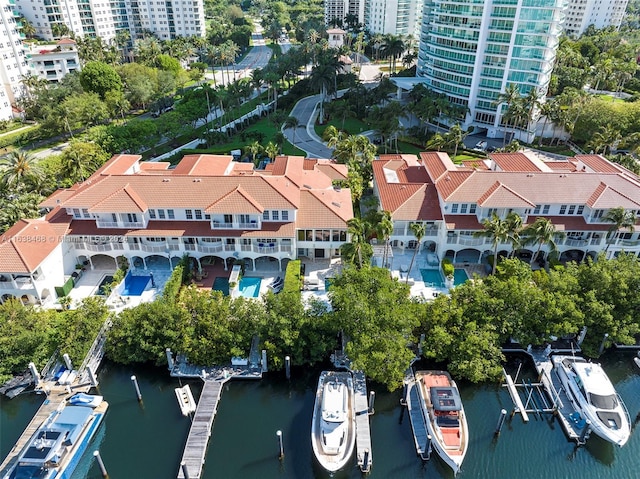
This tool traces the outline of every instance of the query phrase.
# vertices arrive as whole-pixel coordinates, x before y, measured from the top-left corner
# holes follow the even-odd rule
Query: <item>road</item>
[[[314,111],[316,106],[320,100],[321,95],[317,95],[307,97],[299,101],[292,110],[289,115],[297,118],[300,126],[295,129],[295,143],[294,140],[294,132],[292,128],[284,129],[283,132],[290,143],[303,150],[307,153],[307,157],[324,159],[332,157],[332,150],[326,147],[315,133],[314,129],[315,119]]]

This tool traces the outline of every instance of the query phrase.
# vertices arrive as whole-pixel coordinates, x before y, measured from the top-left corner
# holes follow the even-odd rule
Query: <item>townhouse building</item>
[[[33,44],[25,43],[26,57],[31,74],[52,83],[59,82],[66,74],[81,70],[76,42],[68,38],[64,38],[50,45]]]
[[[541,161],[521,153],[492,153],[488,159],[454,164],[445,152],[427,152],[420,155],[383,155],[373,162],[374,191],[380,200],[380,208],[390,212],[394,225],[392,245],[403,250],[418,247],[410,227],[411,223],[423,223],[426,227],[426,234],[422,241],[421,251],[437,254],[439,261],[446,257],[456,262],[482,263],[494,252],[491,239],[474,237],[474,233],[483,229],[482,221],[495,213],[503,219],[511,211],[518,213],[526,226],[542,216],[551,220],[559,234],[555,240],[560,260],[583,260],[587,255],[594,257],[605,250],[609,258],[623,251],[640,256],[640,227],[633,231],[609,232],[612,224],[604,219],[611,209],[620,207],[640,214],[640,177],[598,155],[578,155],[565,161]],[[517,251],[522,258],[530,258],[536,253],[537,245],[527,245]],[[501,244],[498,250],[504,255],[512,250],[511,244]],[[551,246],[544,244],[541,250],[542,257],[548,258]]]
[[[329,160],[311,160],[300,157],[279,157],[265,170],[255,170],[252,164],[234,162],[230,156],[204,155],[187,155],[174,169],[167,163],[140,162],[138,155],[117,155],[83,183],[55,192],[40,205],[50,211],[42,219],[22,221],[5,233],[0,242],[0,302],[12,297],[21,298],[24,303],[49,304],[55,300],[55,288],[63,285],[77,270],[78,266],[116,269],[122,263],[146,269],[150,262],[172,267],[187,253],[198,266],[215,262],[229,269],[234,262],[243,261],[249,270],[259,269],[263,262],[275,263],[283,271],[289,260],[297,258],[321,259],[338,256],[341,245],[347,242],[347,222],[353,215],[350,190],[332,186],[334,181],[346,179],[346,167]]]

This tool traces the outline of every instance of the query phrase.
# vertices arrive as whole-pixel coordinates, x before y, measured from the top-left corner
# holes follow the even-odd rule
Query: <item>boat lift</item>
[[[541,419],[548,415],[558,418],[568,438],[575,441],[579,445],[584,445],[590,434],[590,426],[580,415],[571,404],[561,383],[554,371],[549,356],[551,352],[549,347],[542,352],[527,351],[534,361],[535,366],[538,373],[538,382],[524,379],[518,384],[518,377],[521,371],[522,363],[519,367],[513,379],[503,368],[503,374],[506,382],[502,386],[507,388],[514,405],[511,416],[520,413],[525,423],[529,421],[529,414]]]

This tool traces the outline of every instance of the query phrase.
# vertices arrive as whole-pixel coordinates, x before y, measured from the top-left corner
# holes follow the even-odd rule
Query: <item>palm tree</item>
[[[459,124],[454,124],[445,136],[449,143],[453,145],[454,149],[454,153],[453,158],[455,160],[459,146],[463,144],[464,138],[470,133],[464,130],[463,130]]]
[[[288,116],[290,117],[287,117],[284,123],[284,128],[287,129],[292,129],[293,131],[293,144],[295,147],[296,141],[296,132],[297,128],[305,126],[300,124],[298,118],[293,116]]]
[[[256,155],[260,153],[263,149],[259,142],[258,141],[254,141],[254,142],[250,144],[245,147],[245,151],[251,155],[252,161],[252,162],[256,163],[255,162]]]
[[[347,232],[351,239],[350,243],[353,245],[354,255],[358,260],[358,267],[362,268],[363,264],[362,259],[362,254],[364,245],[367,241],[369,226],[367,222],[361,218],[355,217],[347,221]]]
[[[549,120],[554,121],[554,117],[557,117],[557,113],[559,109],[559,104],[557,99],[553,98],[552,99],[548,99],[540,104],[540,112],[544,119],[541,133],[538,140],[538,146],[541,146],[547,124]]]
[[[356,116],[356,114],[353,110],[350,103],[344,99],[340,101],[335,101],[331,103],[327,107],[328,113],[330,116],[334,116],[341,119],[341,129],[344,130],[346,118],[352,118]]]
[[[34,180],[41,176],[41,172],[37,164],[38,159],[27,152],[22,150],[14,150],[9,153],[0,159],[0,173],[3,183],[8,187],[12,187],[21,188],[25,181]]]
[[[393,35],[388,35],[385,40],[383,48],[383,54],[389,58],[389,63],[390,71],[395,72],[396,61],[399,56],[405,51],[405,45],[402,37]]]
[[[538,246],[536,252],[531,258],[530,265],[538,258],[541,249],[544,244],[548,244],[550,247],[550,252],[556,251],[557,247],[555,240],[564,238],[566,234],[557,232],[554,224],[548,218],[538,217],[533,223],[525,228],[522,232],[523,240],[524,238],[523,244],[537,244]]]
[[[379,212],[378,221],[374,228],[377,236],[378,234],[383,241],[384,246],[383,257],[383,267],[387,267],[389,243],[389,239],[393,231],[393,223],[390,212],[386,211]]]
[[[426,233],[426,228],[424,223],[411,223],[409,226],[416,239],[416,245],[409,268],[407,275],[406,281],[408,285],[408,283],[410,274],[416,257],[419,251],[421,242]]]
[[[514,212],[509,213],[506,219],[502,219],[494,212],[490,218],[485,218],[482,222],[484,229],[474,232],[473,237],[490,238],[494,251],[492,272],[495,273],[497,262],[498,248],[500,244],[514,241],[514,235],[513,230],[518,222],[515,216],[520,217]],[[520,218],[520,226],[523,220]]]
[[[266,155],[273,161],[277,155],[278,153],[278,146],[272,142],[270,141],[266,146],[264,149]]]
[[[604,252],[607,252],[612,242],[613,244],[612,237],[617,236],[618,232],[622,230],[627,230],[632,233],[635,231],[635,226],[637,219],[635,212],[626,210],[622,207],[617,207],[609,210],[603,218],[604,221],[612,223],[612,225],[609,229],[607,235],[607,245]]]
[[[507,110],[514,107],[516,103],[520,101],[521,97],[518,85],[511,83],[506,88],[504,92],[499,94],[495,104],[500,107],[503,103],[507,105]],[[506,143],[506,138],[507,134],[508,122],[505,122],[505,137],[503,141],[503,147]],[[503,121],[507,120],[503,117]]]

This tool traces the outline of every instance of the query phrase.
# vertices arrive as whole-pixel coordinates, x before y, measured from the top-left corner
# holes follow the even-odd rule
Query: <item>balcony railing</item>
[[[212,221],[212,229],[232,229],[233,227],[233,223],[228,223]]]
[[[634,240],[622,239],[624,240],[620,240],[619,244],[623,246],[636,246],[640,245],[640,240]]]
[[[290,244],[282,245],[275,243],[264,244],[260,243],[244,244],[223,244],[223,242],[206,244],[194,243],[163,243],[155,245],[127,242],[118,242],[99,244],[94,244],[79,241],[81,242],[74,242],[74,249],[97,252],[106,252],[114,250],[142,251],[150,253],[157,253],[166,254],[168,250],[172,252],[187,251],[193,251],[203,253],[236,252],[245,252],[265,254],[292,253],[294,247]],[[338,248],[343,242],[325,242],[315,245],[327,248]]]
[[[258,223],[254,221],[253,222],[245,223],[238,223],[238,228],[241,229],[258,229],[259,227]]]
[[[96,223],[98,228],[117,228],[118,226],[118,222],[104,221],[97,220]]]
[[[460,237],[458,243],[459,245],[474,246],[481,245],[485,243],[485,238]]]
[[[585,239],[566,239],[564,243],[567,246],[571,246],[578,247],[587,246],[589,243],[589,241]]]
[[[206,245],[199,244],[197,245],[198,251],[200,251],[206,253],[214,253],[223,251],[224,247],[221,243],[219,244]]]

